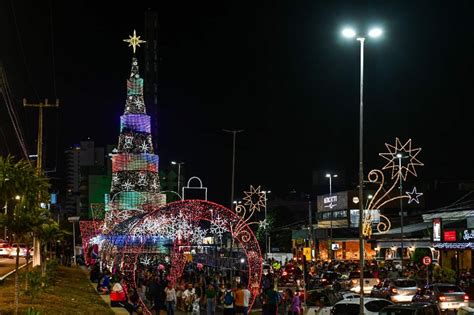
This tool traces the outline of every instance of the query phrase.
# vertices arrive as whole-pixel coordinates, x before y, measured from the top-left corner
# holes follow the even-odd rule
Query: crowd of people
[[[97,290],[99,294],[110,294],[111,307],[124,307],[130,314],[142,314],[140,300],[155,314],[163,314],[174,315],[176,311],[191,315],[200,314],[203,310],[209,315],[216,315],[216,309],[220,309],[225,314],[238,314],[247,315],[251,296],[246,284],[230,282],[226,276],[216,273],[212,270],[204,267],[196,268],[196,264],[188,263],[183,276],[176,281],[172,281],[167,270],[158,266],[150,267],[141,267],[136,270],[137,282],[136,289],[128,286],[123,276],[116,269],[113,273],[108,270],[101,271],[98,263],[90,267],[90,280],[97,283]]]

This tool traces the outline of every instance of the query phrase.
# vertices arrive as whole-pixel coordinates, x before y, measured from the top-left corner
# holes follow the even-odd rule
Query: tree
[[[48,216],[47,210],[40,207],[40,203],[47,200],[49,184],[47,178],[43,175],[37,173],[35,168],[31,165],[29,161],[21,160],[15,162],[12,156],[0,157],[0,201],[9,211],[5,214],[0,214],[0,226],[4,227],[6,226],[13,239],[13,244],[19,244],[19,242],[28,241],[33,235],[38,233],[38,228],[47,220]],[[20,247],[16,245],[15,284],[15,314],[18,313],[19,284],[18,280],[19,258]],[[19,196],[19,200],[15,201],[15,196]]]

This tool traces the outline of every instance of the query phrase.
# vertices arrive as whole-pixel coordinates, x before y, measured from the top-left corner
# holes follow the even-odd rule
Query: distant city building
[[[97,202],[104,202],[104,195],[100,196],[101,192],[107,193],[110,186],[111,176],[110,167],[110,163],[103,147],[96,147],[94,141],[89,140],[82,141],[65,151],[66,159],[66,191],[65,210],[67,215],[76,215],[84,217],[90,217],[90,204]]]

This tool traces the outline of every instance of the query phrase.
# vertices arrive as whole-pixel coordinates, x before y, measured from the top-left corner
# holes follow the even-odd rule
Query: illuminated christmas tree
[[[151,134],[151,118],[146,113],[146,108],[143,95],[143,80],[140,76],[137,58],[133,56],[130,76],[127,81],[127,96],[124,113],[120,118],[120,132],[117,149],[112,156],[112,180],[110,196],[108,221],[119,222],[140,212],[145,211],[147,205],[159,206],[165,204],[165,195],[160,193],[159,169],[159,157],[154,152]],[[143,42],[138,39],[134,31],[134,36],[127,40],[135,51],[136,46]]]

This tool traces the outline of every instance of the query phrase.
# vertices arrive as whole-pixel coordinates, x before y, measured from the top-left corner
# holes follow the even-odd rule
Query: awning
[[[408,225],[404,225],[403,230],[404,234],[406,233],[410,233],[424,230],[432,228],[432,223],[430,220],[429,222],[425,222]],[[401,234],[401,228],[393,228],[388,231],[389,232],[383,233],[373,233],[373,235],[392,235]]]
[[[463,220],[467,218],[468,217],[474,217],[474,210],[464,210],[460,211],[440,212],[436,213],[424,214],[422,215],[423,219],[423,221],[427,223],[432,223],[433,218],[442,218],[444,222],[445,221],[454,221]]]

